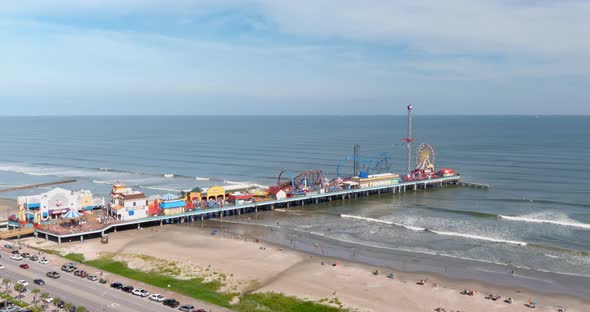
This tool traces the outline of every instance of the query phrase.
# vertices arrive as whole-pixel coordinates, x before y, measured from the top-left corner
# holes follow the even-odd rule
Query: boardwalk
[[[189,211],[180,214],[156,216],[146,218],[124,221],[118,221],[107,224],[93,224],[89,227],[65,229],[58,230],[54,227],[48,227],[37,230],[35,234],[45,238],[55,240],[60,243],[65,239],[79,238],[81,242],[86,238],[95,238],[100,237],[109,232],[125,229],[139,228],[143,225],[162,225],[169,222],[178,223],[201,221],[205,219],[216,218],[233,215],[239,215],[245,213],[255,213],[261,210],[273,210],[280,207],[301,206],[323,202],[329,202],[367,196],[384,193],[400,193],[433,187],[441,187],[449,185],[457,185],[460,181],[460,176],[453,176],[426,180],[414,181],[388,185],[315,194],[275,200],[271,200],[242,205]],[[10,222],[9,226],[15,227],[19,225]]]

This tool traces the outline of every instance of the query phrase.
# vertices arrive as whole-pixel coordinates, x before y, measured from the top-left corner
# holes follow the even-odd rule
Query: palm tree
[[[17,282],[14,286],[14,291],[15,289],[18,293],[18,297],[20,298],[21,296],[21,292],[24,287],[22,284],[18,283]]]
[[[46,299],[50,297],[49,293],[47,292],[42,292],[40,298],[42,299]]]
[[[10,280],[5,278],[5,279],[2,280],[2,283],[5,287],[5,292],[8,293],[9,285],[11,282]]]
[[[53,304],[57,306],[61,301],[61,298],[59,297],[54,297],[53,302]]]
[[[66,311],[69,311],[74,305],[70,302],[66,302],[68,303],[65,303],[64,307]]]
[[[76,312],[87,312],[87,309],[83,306],[78,306],[76,310]]]
[[[41,292],[40,289],[36,288],[35,288],[31,290],[31,292],[34,296],[33,301],[33,303],[36,307],[37,301],[37,294]]]

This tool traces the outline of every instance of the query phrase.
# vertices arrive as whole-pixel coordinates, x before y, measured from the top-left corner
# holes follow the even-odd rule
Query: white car
[[[152,294],[149,298],[150,300],[158,302],[162,302],[165,298],[165,297],[159,294]]]
[[[9,257],[13,260],[17,260],[18,261],[23,260],[23,257],[18,254],[14,254]]]
[[[5,268],[3,264],[0,264],[0,269],[4,269]]]
[[[50,262],[45,258],[41,258],[43,259],[39,260],[39,263],[42,264],[47,264]]]
[[[150,295],[149,291],[146,290],[141,288],[137,288],[139,289],[134,289],[132,292],[133,295],[141,296],[142,297],[146,297]]]
[[[50,302],[51,304],[54,300],[54,298],[50,297],[46,298],[44,298],[43,301],[49,304]]]
[[[27,286],[29,285],[27,281],[25,280],[19,280],[18,279],[17,284],[20,284],[26,287]]]

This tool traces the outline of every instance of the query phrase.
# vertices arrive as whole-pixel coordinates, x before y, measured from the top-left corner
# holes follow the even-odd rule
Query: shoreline
[[[499,264],[471,259],[465,259],[441,255],[437,255],[363,245],[352,242],[335,240],[324,236],[311,234],[307,232],[295,233],[300,231],[275,226],[265,225],[229,220],[208,220],[209,226],[215,228],[214,223],[229,225],[230,227],[218,226],[233,233],[253,237],[263,241],[317,256],[327,256],[366,265],[373,265],[407,273],[432,274],[445,279],[483,284],[490,288],[496,287],[519,288],[541,294],[564,296],[581,300],[588,300],[590,296],[590,278],[585,276],[542,271]],[[272,236],[258,230],[246,229],[249,227],[271,229]],[[322,247],[318,249],[315,243],[321,243]],[[388,252],[378,252],[384,249]]]
[[[221,275],[227,286],[222,290],[241,293],[260,292],[279,292],[302,299],[333,304],[338,301],[345,307],[365,311],[431,311],[438,307],[471,311],[485,311],[495,309],[507,311],[527,311],[523,305],[529,298],[538,301],[537,311],[555,311],[554,306],[563,305],[570,311],[586,311],[590,305],[590,301],[559,294],[550,294],[516,288],[512,286],[502,287],[472,279],[453,279],[438,273],[393,271],[396,279],[385,278],[392,270],[386,266],[378,266],[340,258],[331,252],[341,247],[329,248],[329,256],[324,256],[297,250],[306,244],[297,241],[294,249],[284,245],[259,239],[270,232],[279,236],[283,235],[281,229],[269,231],[268,227],[233,225],[230,230],[217,221],[208,221],[204,227],[194,224],[168,225],[111,233],[109,244],[101,244],[99,240],[65,243],[60,246],[52,242],[31,238],[31,245],[58,250],[64,253],[83,253],[88,261],[105,253],[114,255],[116,260],[126,262],[130,268],[150,271],[156,268],[145,259],[151,259],[161,264],[173,263],[179,270],[173,274],[189,279],[192,275],[218,279]],[[489,292],[516,299],[513,305],[483,299]],[[467,288],[476,289],[480,292],[474,297],[460,295],[460,291]],[[426,286],[415,285],[416,281],[428,278]],[[210,235],[214,229],[220,230],[216,235]],[[376,270],[382,271],[377,275],[371,274]]]

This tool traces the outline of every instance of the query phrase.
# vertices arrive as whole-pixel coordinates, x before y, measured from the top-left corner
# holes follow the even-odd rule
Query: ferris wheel
[[[423,170],[429,169],[434,169],[435,157],[435,151],[433,146],[429,144],[423,143],[418,146],[416,152],[416,169]]]

